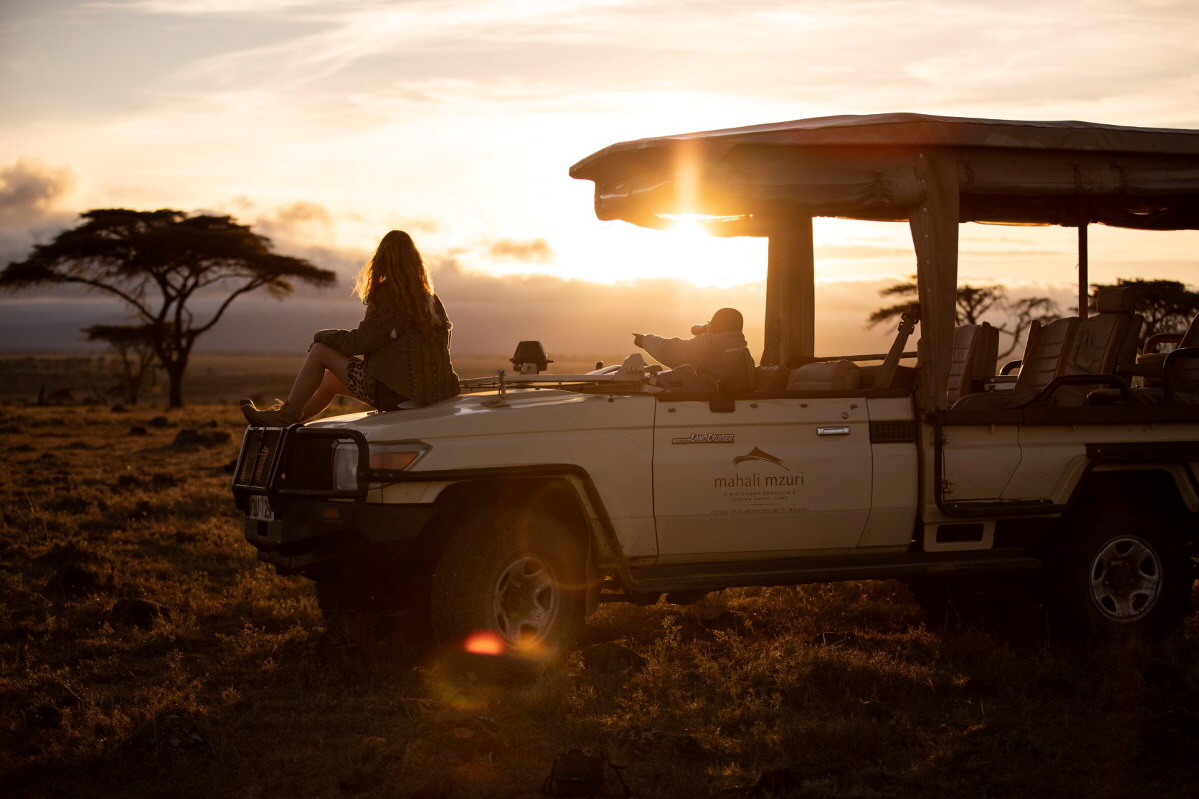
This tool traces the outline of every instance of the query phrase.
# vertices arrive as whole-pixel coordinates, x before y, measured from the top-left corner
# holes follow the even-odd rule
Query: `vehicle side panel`
[[[421,440],[432,447],[409,473],[416,479],[423,472],[514,469],[549,464],[568,464],[583,469],[591,479],[627,558],[656,556],[651,488],[653,398],[647,395],[602,396],[551,390],[510,391],[503,406],[495,404],[495,394],[460,397],[436,414],[430,412],[440,406],[355,419],[354,424],[371,442]],[[372,501],[431,501],[448,482],[435,479],[420,489],[406,487],[421,484],[415,481],[381,488],[367,496]]]
[[[733,413],[713,413],[707,401],[664,401],[659,404],[654,441],[654,497],[661,562],[761,557],[766,553],[808,553],[856,547],[869,514],[872,486],[872,460],[866,400],[862,397],[794,396],[737,401]]]

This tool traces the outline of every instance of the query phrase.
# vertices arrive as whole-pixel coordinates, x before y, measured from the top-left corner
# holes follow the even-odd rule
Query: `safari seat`
[[[1134,405],[1199,405],[1199,347],[1181,347],[1169,353],[1165,353],[1160,371],[1159,385],[1147,387],[1134,388],[1128,391],[1126,396],[1115,398]],[[1092,397],[1097,399],[1102,404],[1111,404],[1113,400],[1107,391],[1100,390],[1092,393]]]
[[[704,371],[708,377],[715,377],[725,391],[732,392],[750,391],[754,388],[755,378],[755,361],[748,347],[742,347],[724,351],[714,358],[706,361]]]
[[[965,325],[957,327],[954,332],[949,379],[947,389],[948,404],[952,406],[962,396],[981,391],[986,378],[993,376],[998,356],[998,330],[986,322],[976,325]]]
[[[1179,349],[1199,347],[1199,315],[1195,316],[1184,333],[1162,333],[1153,335],[1146,341],[1144,353],[1137,360],[1137,374],[1143,375],[1145,386],[1159,387],[1163,384],[1162,371],[1168,352],[1157,352],[1156,348],[1162,344],[1173,344]]]
[[[689,363],[657,373],[657,383],[670,391],[684,393],[709,392],[719,389],[729,392],[741,392],[753,390],[755,383],[755,361],[748,347],[741,347],[708,356],[704,361],[703,368],[698,369]]]
[[[1102,287],[1096,297],[1097,314],[1081,320],[1071,359],[1082,374],[1111,376],[1106,385],[1120,382],[1114,376],[1123,375],[1127,381],[1127,371],[1135,366],[1138,342],[1144,319],[1135,313],[1139,293],[1132,287]],[[1121,397],[1128,386],[1095,389],[1096,384],[1079,383],[1061,387],[1053,396],[1055,403],[1063,405],[1105,404],[1111,401],[1110,397]]]
[[[1042,326],[1028,342],[1013,391],[1009,392],[983,392],[964,395],[951,406],[955,409],[996,409],[1020,407],[1033,401],[1055,378],[1087,373],[1077,362],[1076,338],[1082,320],[1077,317],[1067,317],[1052,321]]]
[[[1085,365],[1086,371],[1092,374],[1117,374],[1122,367],[1134,364],[1137,360],[1137,350],[1140,333],[1145,319],[1134,312],[1139,298],[1135,287],[1119,287],[1104,287],[1099,290],[1096,300],[1097,314],[1082,321],[1077,346],[1079,363]]]

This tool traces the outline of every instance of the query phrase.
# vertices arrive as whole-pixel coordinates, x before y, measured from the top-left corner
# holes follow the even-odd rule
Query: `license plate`
[[[273,521],[275,516],[270,506],[267,496],[263,495],[250,495],[249,518],[258,521]]]

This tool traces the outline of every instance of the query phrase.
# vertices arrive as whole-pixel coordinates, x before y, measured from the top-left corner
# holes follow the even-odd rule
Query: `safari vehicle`
[[[1087,317],[1087,226],[1094,223],[1161,232],[1199,228],[1199,131],[1130,128],[1075,122],[1022,122],[894,114],[822,118],[617,143],[576,163],[570,174],[595,183],[595,211],[601,219],[665,228],[677,214],[701,215],[712,234],[769,237],[764,351],[708,393],[673,392],[639,356],[589,374],[551,375],[536,343],[523,344],[512,371],[466,382],[460,397],[416,410],[350,415],[282,429],[247,428],[232,487],[248,540],[279,572],[312,578],[330,620],[403,615],[427,619],[436,638],[456,642],[482,630],[521,663],[563,650],[602,601],[685,601],[725,588],[876,578],[908,580],[923,599],[965,600],[972,591],[1034,592],[1059,631],[1098,636],[1158,630],[1190,611],[1199,498],[1199,350],[1183,345],[1164,358],[1137,353],[1141,320],[1127,291],[1100,297],[1098,313]],[[954,328],[960,222],[1067,226],[1079,229],[1079,315],[1047,323],[1029,339],[1017,374],[995,375],[996,342],[985,326]],[[913,235],[920,298],[886,355],[816,353],[812,218],[817,216],[907,222]],[[917,323],[921,334],[915,352],[904,351]]]

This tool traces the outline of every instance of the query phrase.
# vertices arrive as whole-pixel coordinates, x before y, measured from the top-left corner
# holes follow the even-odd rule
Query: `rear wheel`
[[[1189,608],[1193,573],[1183,543],[1179,522],[1165,514],[1145,518],[1127,514],[1094,516],[1075,524],[1072,537],[1050,564],[1048,594],[1050,616],[1057,630],[1065,635],[1108,639],[1118,636],[1138,637],[1158,633],[1179,622]]]
[[[443,642],[463,646],[469,653],[490,657],[514,670],[527,670],[560,657],[574,643],[583,623],[585,592],[585,551],[579,538],[557,518],[539,510],[518,508],[475,513],[461,521],[452,532],[433,579],[432,617],[434,637]]]

